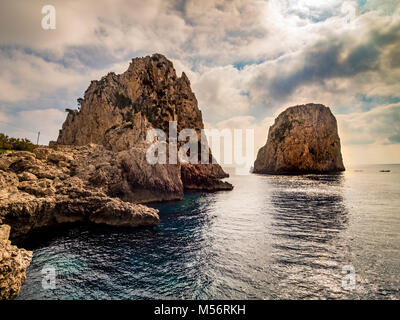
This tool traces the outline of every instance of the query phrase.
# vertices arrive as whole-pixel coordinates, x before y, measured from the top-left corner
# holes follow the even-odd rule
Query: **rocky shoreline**
[[[5,154],[0,157],[0,179],[1,183],[0,222],[11,226],[11,239],[26,234],[33,229],[66,223],[85,221],[116,226],[124,226],[155,225],[160,221],[156,210],[137,204],[126,202],[116,197],[112,197],[107,194],[106,185],[99,186],[99,165],[105,159],[95,157],[96,152],[104,151],[100,146],[91,145],[77,148],[68,147],[55,148],[36,148],[33,153],[27,152],[14,152]],[[94,155],[93,161],[89,166],[85,161],[89,155]]]
[[[28,235],[30,231],[44,227],[51,227],[68,223],[89,223],[123,227],[154,226],[159,223],[158,211],[143,204],[156,201],[178,200],[183,198],[184,190],[200,190],[207,191],[232,190],[233,186],[221,180],[228,176],[218,164],[158,164],[149,164],[146,158],[146,152],[151,144],[146,138],[147,131],[154,128],[168,132],[168,123],[175,120],[179,130],[186,128],[194,129],[199,137],[204,126],[201,113],[188,79],[184,73],[178,78],[171,62],[159,53],[152,56],[133,59],[127,71],[119,76],[112,72],[98,81],[92,81],[83,99],[78,99],[79,110],[67,109],[68,114],[57,141],[50,143],[49,147],[39,147],[30,152],[6,152],[0,156],[0,299],[11,299],[16,297],[25,279],[25,273],[32,257],[32,253],[11,245],[8,239]]]

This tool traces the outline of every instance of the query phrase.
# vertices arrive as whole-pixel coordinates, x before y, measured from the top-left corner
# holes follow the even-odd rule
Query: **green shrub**
[[[303,122],[301,120],[297,119],[293,119],[292,121],[292,125],[294,123],[298,123],[300,126]]]
[[[291,121],[286,117],[282,123],[279,127],[275,129],[274,134],[275,139],[279,141],[280,143],[285,137],[285,135],[286,131],[290,131],[293,127],[293,125]]]
[[[27,151],[32,151],[37,147],[32,142],[27,139],[22,139],[10,137],[2,133],[0,133],[0,149],[3,150],[2,153],[6,150]]]

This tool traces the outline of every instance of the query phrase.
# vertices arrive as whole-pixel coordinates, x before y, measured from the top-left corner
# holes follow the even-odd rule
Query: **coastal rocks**
[[[254,166],[254,173],[283,174],[314,173],[329,173],[343,171],[345,170],[343,163],[336,119],[328,107],[320,104],[307,104],[288,108],[277,117],[274,124],[270,128],[266,145],[259,150]]]
[[[142,203],[169,200],[179,200],[183,198],[183,193],[184,189],[180,174],[181,174],[181,164],[156,164],[152,165],[147,162],[146,157],[146,152],[148,145],[144,145],[129,149],[118,153],[116,160],[120,165],[123,178],[120,182],[114,185],[110,189],[110,194],[117,196],[126,201],[137,203]]]
[[[17,237],[23,235],[36,228],[53,226],[64,223],[79,222],[85,222],[100,223],[115,226],[151,226],[159,224],[158,210],[121,200],[118,196],[118,186],[124,179],[126,172],[113,156],[113,153],[98,145],[89,145],[82,147],[59,147],[55,150],[51,148],[37,148],[35,153],[20,152],[10,153],[0,156],[0,160],[8,163],[8,171],[0,170],[0,223],[11,225],[11,237]],[[42,155],[38,160],[36,154]]]
[[[62,127],[57,141],[58,145],[69,145],[82,146],[92,143],[104,146],[108,150],[117,153],[127,151],[134,160],[128,160],[127,155],[121,154],[118,158],[123,158],[129,182],[125,179],[119,186],[114,186],[115,190],[120,192],[123,199],[136,202],[174,199],[182,197],[184,188],[215,191],[233,189],[227,182],[221,183],[220,178],[228,176],[218,164],[202,165],[196,165],[196,170],[186,169],[192,173],[190,180],[180,178],[188,175],[184,172],[179,172],[185,168],[186,164],[178,165],[172,164],[148,166],[143,162],[145,153],[149,145],[146,141],[146,135],[149,129],[161,129],[169,137],[169,123],[176,120],[178,133],[183,129],[195,129],[199,138],[204,127],[201,112],[198,107],[196,98],[190,87],[190,81],[183,72],[181,77],[177,77],[173,64],[161,54],[154,54],[146,57],[133,59],[127,71],[119,75],[110,73],[98,81],[92,81],[89,87],[86,91],[83,99],[78,99],[80,110],[68,110],[67,118]],[[194,179],[192,174],[199,174],[198,178]],[[161,174],[160,179],[156,176]]]
[[[26,277],[26,270],[30,263],[32,258],[32,252],[19,248],[11,244],[9,240],[10,230],[10,226],[6,225],[0,225],[0,300],[6,300],[13,299],[18,295]]]
[[[66,147],[58,146],[58,148],[67,150],[71,148],[76,150],[76,159],[71,162],[70,170],[72,175],[79,178],[98,190],[103,192],[109,196],[118,198],[124,201],[135,203],[145,203],[154,201],[173,200],[178,200],[183,198],[183,186],[180,177],[180,165],[159,164],[151,165],[146,161],[146,153],[149,143],[143,142],[127,150],[116,152],[106,149],[104,146],[91,144],[86,146],[70,147]]]
[[[207,165],[200,165],[188,164],[181,167],[181,178],[184,185],[185,189],[192,190],[205,190],[212,191],[216,189],[221,190],[232,190],[232,185],[219,179],[225,177],[224,172],[219,171],[217,167],[211,164]]]

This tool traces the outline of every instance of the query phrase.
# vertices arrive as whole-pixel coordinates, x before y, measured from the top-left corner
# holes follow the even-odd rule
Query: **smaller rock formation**
[[[345,170],[343,163],[336,119],[328,107],[320,104],[306,104],[288,108],[277,117],[274,124],[270,128],[266,145],[259,150],[254,166],[254,173],[279,174],[324,173],[329,173],[343,171]]]
[[[12,245],[9,239],[11,226],[5,225],[0,225],[0,300],[6,300],[13,299],[18,295],[26,277],[26,270],[29,265],[32,258],[32,252],[22,249],[17,248],[16,246]]]

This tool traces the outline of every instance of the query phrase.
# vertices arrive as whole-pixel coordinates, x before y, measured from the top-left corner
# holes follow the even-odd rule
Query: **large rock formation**
[[[10,230],[10,226],[6,225],[0,225],[0,300],[9,299],[14,299],[19,293],[26,276],[26,269],[29,265],[32,258],[32,252],[22,249],[17,248],[16,246],[12,245],[9,239]]]
[[[259,151],[254,166],[254,173],[283,174],[310,173],[327,173],[343,171],[345,170],[342,159],[340,141],[338,134],[336,119],[328,107],[320,104],[307,104],[288,108],[277,117],[274,124],[270,127],[267,142]]]
[[[33,153],[27,152],[14,152],[0,155],[0,223],[11,225],[11,237],[16,237],[27,234],[31,230],[42,227],[47,227],[64,223],[85,222],[128,227],[157,225],[159,221],[158,211],[143,205],[126,202],[118,197],[118,192],[128,183],[130,178],[126,176],[122,164],[124,160],[123,155],[113,153],[98,145],[89,145],[78,147],[36,148]]]
[[[184,73],[178,78],[171,62],[162,55],[156,54],[147,57],[133,59],[127,71],[119,75],[110,73],[99,81],[93,81],[86,91],[83,99],[79,99],[80,110],[70,110],[56,143],[66,145],[84,145],[91,143],[104,145],[107,149],[116,152],[123,152],[125,173],[133,183],[127,184],[124,189],[118,191],[122,198],[144,201],[182,198],[183,189],[214,190],[229,190],[233,187],[228,183],[219,180],[228,176],[218,164],[203,165],[199,164],[171,164],[161,170],[165,170],[169,173],[163,176],[168,180],[158,176],[156,171],[151,174],[142,174],[143,169],[150,170],[144,160],[145,153],[149,145],[145,140],[147,131],[152,128],[161,129],[169,136],[169,121],[176,121],[178,132],[186,128],[196,130],[199,139],[204,126],[201,112],[198,107],[196,98],[190,87],[190,82]],[[171,189],[157,189],[157,185],[164,186],[171,184]],[[140,160],[130,162],[132,156]]]

